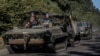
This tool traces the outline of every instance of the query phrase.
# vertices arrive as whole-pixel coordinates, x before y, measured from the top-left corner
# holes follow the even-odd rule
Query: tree
[[[27,12],[35,10],[39,11],[48,12],[50,14],[61,14],[65,13],[67,15],[72,14],[72,16],[77,17],[78,20],[81,20],[88,21],[96,25],[97,23],[99,26],[100,22],[100,18],[99,20],[100,16],[100,10],[95,8],[93,5],[92,1],[90,0],[0,0],[0,32],[3,30],[8,30],[14,27],[15,26],[17,26],[20,21],[23,17],[23,14]]]

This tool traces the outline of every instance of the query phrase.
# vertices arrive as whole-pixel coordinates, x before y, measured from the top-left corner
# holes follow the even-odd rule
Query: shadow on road
[[[98,55],[90,53],[79,52],[75,51],[72,51],[68,53],[73,54],[74,54],[78,56],[100,56],[100,55]]]
[[[80,45],[85,46],[87,46],[89,51],[93,52],[94,53],[86,52],[88,51],[84,52],[74,51],[67,52],[70,54],[72,54],[80,56],[100,56],[100,40],[89,40],[85,41],[88,42]],[[97,42],[97,43],[96,44],[96,42]],[[93,44],[90,44],[91,43]],[[80,48],[80,50],[81,50],[81,49]]]
[[[35,49],[33,50],[25,50],[27,51],[21,50],[19,50],[15,53],[20,53],[18,54],[23,53],[53,53],[46,49]]]
[[[99,54],[99,56],[100,56],[100,47],[100,43],[96,43],[94,44],[86,44],[88,45],[84,44],[84,45],[89,47],[88,51],[89,50],[93,51],[98,54]]]

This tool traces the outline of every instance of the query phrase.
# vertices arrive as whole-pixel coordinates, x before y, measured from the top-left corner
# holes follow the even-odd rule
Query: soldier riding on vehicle
[[[49,14],[46,14],[44,19],[43,20],[43,26],[46,27],[52,27],[52,21],[49,17]]]
[[[32,11],[31,16],[28,22],[25,24],[25,28],[32,28],[33,26],[37,26],[39,23],[37,19],[36,18],[36,17]]]

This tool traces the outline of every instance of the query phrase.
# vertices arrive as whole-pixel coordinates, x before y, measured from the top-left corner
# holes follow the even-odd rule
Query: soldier
[[[32,28],[33,26],[37,26],[39,23],[37,19],[36,18],[36,17],[32,11],[30,19],[25,25],[25,28]]]
[[[49,19],[49,14],[46,14],[44,19],[43,20],[43,26],[46,27],[52,27],[52,22],[50,18]]]

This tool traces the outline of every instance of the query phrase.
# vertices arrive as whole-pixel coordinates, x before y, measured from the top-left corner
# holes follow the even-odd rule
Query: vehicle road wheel
[[[54,53],[54,45],[52,44],[48,44],[49,50],[51,53]]]
[[[92,38],[92,34],[89,34],[87,38],[89,39],[87,40],[91,40]]]
[[[80,36],[76,36],[75,40],[74,38],[73,46],[75,47],[80,45]]]
[[[78,40],[74,42],[74,47],[79,46],[80,45],[80,41]]]
[[[68,48],[67,44],[68,46],[67,42],[68,44],[67,39],[66,41],[59,43],[55,44],[54,47],[55,51],[54,49],[55,53],[63,52],[66,52],[67,50],[67,46]]]
[[[14,54],[15,52],[12,46],[8,45],[6,45],[6,47],[8,50],[10,54]]]

